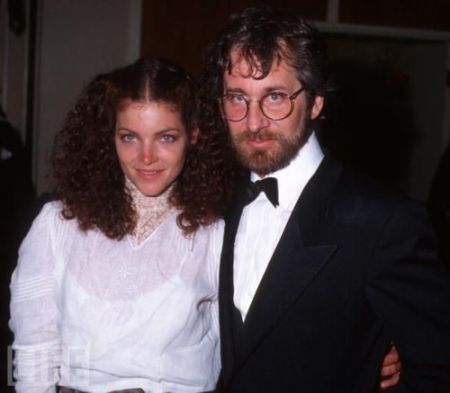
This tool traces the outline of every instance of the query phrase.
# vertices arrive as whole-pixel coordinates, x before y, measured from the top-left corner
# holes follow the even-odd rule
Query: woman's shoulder
[[[52,200],[54,201],[47,202],[41,207],[38,213],[34,219],[32,227],[38,225],[58,225],[56,226],[64,225],[64,223],[68,221],[63,216],[63,205],[61,201],[57,200]]]
[[[193,237],[203,239],[202,246],[206,248],[207,252],[212,255],[214,260],[220,256],[222,247],[224,230],[224,221],[220,219],[207,226],[201,226],[197,231]]]
[[[201,225],[194,234],[194,237],[200,237],[208,239],[209,241],[222,238],[224,229],[224,222],[222,219],[218,219],[215,221],[207,225]]]
[[[42,207],[38,215],[38,216],[42,215],[43,216],[57,216],[61,214],[63,207],[63,205],[61,201],[57,200],[51,200],[53,201],[46,202]]]
[[[39,212],[34,219],[25,239],[30,238],[56,237],[57,238],[76,228],[76,224],[75,220],[69,220],[64,218],[63,213],[63,205],[61,201],[56,200],[45,203],[41,208]]]
[[[210,249],[212,245],[218,243],[221,247],[224,228],[224,224],[223,220],[219,219],[207,225],[200,225],[193,233],[186,233],[180,224],[179,219],[179,212],[177,211],[170,215],[166,219],[160,226],[153,237],[156,242],[163,241],[166,243],[172,243],[175,247],[175,243],[180,248],[187,248],[191,251],[198,250],[206,250]]]
[[[61,216],[62,206],[61,202],[57,201],[51,201],[47,202],[40,207],[35,209],[35,215],[33,219],[31,229],[33,229],[33,227],[45,225],[48,223],[57,219]]]

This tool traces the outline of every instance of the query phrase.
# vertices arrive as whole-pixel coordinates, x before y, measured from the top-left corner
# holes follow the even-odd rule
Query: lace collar
[[[169,199],[173,186],[171,186],[159,196],[155,197],[149,197],[140,192],[136,186],[126,177],[126,187],[132,197],[137,216],[136,225],[132,235],[134,243],[137,245],[143,242],[167,217],[167,216],[176,209],[170,204]]]

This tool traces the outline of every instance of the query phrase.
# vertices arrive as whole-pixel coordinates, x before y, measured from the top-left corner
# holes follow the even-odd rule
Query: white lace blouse
[[[11,282],[11,315],[10,326],[14,333],[16,390],[20,393],[54,392],[56,384],[94,393],[100,393],[129,388],[142,388],[147,393],[177,392],[184,393],[213,390],[220,369],[217,312],[217,275],[220,244],[222,240],[222,223],[198,230],[193,237],[185,237],[176,224],[177,211],[170,213],[151,235],[137,245],[129,235],[120,241],[108,239],[98,230],[80,232],[76,220],[64,220],[60,214],[61,204],[53,201],[45,206],[34,222],[19,251],[19,261]]]

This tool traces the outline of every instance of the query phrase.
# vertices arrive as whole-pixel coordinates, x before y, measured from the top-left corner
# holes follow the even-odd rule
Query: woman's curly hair
[[[131,197],[125,186],[125,176],[120,166],[114,143],[116,113],[126,101],[143,102],[147,101],[168,103],[180,112],[186,129],[191,132],[197,129],[196,112],[196,87],[190,76],[180,67],[167,60],[148,57],[143,57],[131,65],[97,76],[84,89],[75,106],[69,113],[62,128],[56,137],[52,157],[52,165],[56,196],[63,202],[63,216],[67,219],[76,219],[81,230],[97,228],[110,238],[119,239],[133,232],[136,224],[136,216]],[[202,225],[209,225],[223,214],[231,199],[233,180],[233,165],[229,158],[228,146],[222,134],[200,130],[196,144],[189,146],[184,168],[176,182],[170,200],[181,212],[178,217],[178,223],[185,233],[192,233]]]

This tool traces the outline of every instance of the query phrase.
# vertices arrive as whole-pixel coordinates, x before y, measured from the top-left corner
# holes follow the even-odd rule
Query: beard
[[[232,137],[232,145],[239,161],[244,167],[256,173],[261,176],[263,176],[281,169],[287,166],[296,156],[298,152],[307,140],[311,132],[308,129],[304,121],[297,131],[292,136],[288,137],[283,134],[265,129],[255,132],[246,130]],[[251,148],[245,143],[248,141],[270,141],[274,145],[269,148],[259,148],[255,147]]]

